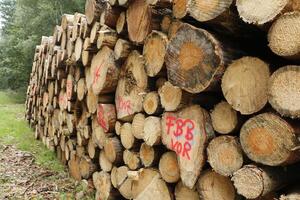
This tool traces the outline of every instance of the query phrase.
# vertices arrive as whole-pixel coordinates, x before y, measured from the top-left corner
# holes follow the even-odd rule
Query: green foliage
[[[35,157],[37,163],[41,165],[54,171],[60,172],[64,171],[64,167],[57,159],[54,153],[48,150],[41,142],[34,139],[34,135],[28,125],[24,118],[24,104],[17,104],[22,102],[21,95],[14,92],[6,92],[0,91],[0,138],[1,144],[10,145],[15,145],[18,149],[32,153]]]
[[[31,70],[32,62],[35,46],[39,44],[42,36],[48,36],[53,34],[53,29],[56,24],[60,24],[62,14],[67,13],[72,14],[76,12],[83,12],[85,0],[4,0],[0,0],[0,11],[2,20],[2,35],[0,41],[0,89],[7,88],[15,89],[20,88],[26,88]]]

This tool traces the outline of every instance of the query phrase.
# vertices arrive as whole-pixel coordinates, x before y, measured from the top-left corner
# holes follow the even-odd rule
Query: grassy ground
[[[36,162],[41,165],[55,171],[60,172],[64,170],[64,166],[58,161],[54,153],[48,150],[41,142],[34,139],[34,135],[31,129],[29,128],[27,123],[24,119],[24,99],[23,95],[19,94],[9,91],[0,91],[0,140],[2,144],[7,145],[15,145],[19,149],[23,151],[27,151],[31,153],[35,156]]]

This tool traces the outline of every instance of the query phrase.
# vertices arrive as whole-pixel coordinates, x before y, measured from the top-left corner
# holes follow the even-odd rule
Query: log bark
[[[117,84],[117,83],[119,76],[119,69],[115,61],[114,54],[114,52],[110,49],[105,46],[93,57],[91,65],[91,72],[93,79],[92,88],[95,95],[109,93],[115,91]]]
[[[181,180],[187,187],[192,188],[195,184],[199,175],[201,170],[205,163],[205,157],[204,153],[206,146],[210,139],[214,136],[214,132],[211,125],[209,114],[203,109],[200,106],[194,105],[181,110],[175,113],[167,112],[163,114],[162,123],[162,142],[167,148],[176,152],[178,157],[178,160],[180,168]]]
[[[241,114],[246,115],[252,114],[259,111],[266,105],[267,101],[267,90],[270,73],[268,64],[261,60],[257,58],[253,57],[244,57],[234,61],[226,70],[222,79],[222,89],[224,96],[229,104],[236,110],[240,112]]]
[[[226,176],[231,176],[233,173],[241,168],[243,164],[243,152],[240,144],[239,143],[238,139],[232,136],[221,136],[214,138],[209,144],[207,148],[207,153],[208,161],[213,170],[221,175]]]
[[[170,42],[167,49],[166,58],[166,65],[168,73],[168,79],[172,84],[181,88],[191,93],[198,93],[214,87],[219,80],[225,69],[225,66],[241,52],[230,47],[223,42],[217,40],[213,35],[206,31],[187,24],[181,24],[179,27],[175,35]]]
[[[208,171],[203,172],[199,179],[197,183],[197,190],[200,196],[200,199],[215,200],[213,199],[228,200],[234,200],[237,196],[233,185],[229,178],[221,175],[211,170],[206,170]]]
[[[170,151],[165,153],[164,153],[160,159],[159,164],[159,170],[162,177],[167,183],[175,183],[179,181],[180,177],[180,170],[178,165],[177,156],[175,152]]]
[[[157,75],[162,69],[164,65],[164,60],[166,52],[168,42],[168,38],[167,37],[164,33],[157,31],[152,31],[147,37],[145,40],[143,50],[143,55],[145,59],[145,62],[146,72],[148,76],[153,77]]]
[[[251,118],[242,126],[240,133],[240,141],[243,149],[247,156],[252,160],[256,162],[271,166],[285,165],[299,161],[300,157],[299,151],[297,151],[297,147],[299,147],[299,141],[298,137],[299,131],[293,124],[289,123],[282,118],[274,114],[270,113],[264,113]]]
[[[272,107],[283,116],[294,118],[300,118],[300,105],[298,100],[300,96],[300,92],[295,87],[299,85],[300,67],[298,66],[291,65],[280,68],[273,73],[269,81],[268,92],[268,100]]]
[[[280,167],[271,167],[263,166],[259,167],[255,165],[246,165],[242,168],[233,174],[232,180],[236,189],[238,193],[249,199],[259,198],[260,197],[277,190],[281,188],[287,184],[287,183],[292,182],[299,179],[299,173],[294,173],[299,169],[299,165],[291,166],[285,169]]]
[[[269,28],[268,36],[269,46],[274,53],[280,56],[282,56],[289,59],[296,60],[300,60],[300,52],[299,48],[298,48],[300,44],[299,39],[299,35],[297,34],[300,30],[300,5],[299,7],[299,11],[286,13],[278,18],[272,25],[270,29]]]
[[[210,114],[212,122],[212,125],[215,131],[221,134],[228,134],[236,130],[238,125],[238,117],[237,113],[227,102],[223,101],[216,105]]]

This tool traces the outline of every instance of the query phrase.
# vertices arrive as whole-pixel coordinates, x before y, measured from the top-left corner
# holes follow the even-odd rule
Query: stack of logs
[[[270,199],[280,196],[281,199],[300,199],[300,189],[294,183],[299,180],[300,142],[300,65],[300,7],[299,0],[172,0],[86,0],[85,14],[62,15],[61,25],[55,26],[53,36],[43,37],[40,45],[36,47],[26,102],[26,118],[35,130],[35,136],[56,153],[59,159],[69,167],[70,174],[77,180],[86,179],[91,180],[96,190],[96,200],[130,199],[149,200],[198,200]]]

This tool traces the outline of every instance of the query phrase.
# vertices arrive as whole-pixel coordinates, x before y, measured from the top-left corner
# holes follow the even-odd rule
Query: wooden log
[[[274,1],[268,0],[261,2],[256,0],[254,1],[249,1],[237,0],[236,2],[236,6],[240,16],[245,22],[255,24],[261,25],[270,22],[283,12],[291,11],[295,10],[299,10],[300,8],[299,2],[296,0],[276,0]]]
[[[221,136],[214,138],[209,144],[207,148],[207,153],[208,161],[213,170],[221,175],[226,176],[230,176],[236,171],[242,167],[243,163],[243,152],[240,144],[239,143],[238,139],[232,136]]]
[[[85,82],[85,78],[82,78],[78,81],[77,86],[77,98],[80,102],[81,101],[83,100],[85,95],[87,92],[87,90]]]
[[[159,24],[155,24],[154,22],[155,22],[151,7],[143,0],[138,0],[130,3],[126,13],[127,28],[128,32],[128,36],[131,41],[135,43],[143,43],[143,42],[148,34],[154,29],[158,29],[159,28]]]
[[[218,41],[213,35],[203,29],[199,29],[187,24],[181,24],[170,42],[168,46],[165,60],[168,73],[168,79],[172,84],[181,88],[191,93],[198,93],[213,88],[218,82],[225,69],[225,66],[240,53],[240,52],[231,47],[231,48],[223,42]]]
[[[139,154],[136,152],[131,151],[129,150],[125,150],[123,154],[124,165],[125,164],[126,164],[130,170],[136,170],[140,168],[141,166],[141,160],[140,162]]]
[[[187,15],[187,11],[188,9],[187,8],[188,0],[173,0],[172,12],[174,17],[179,19],[184,17]]]
[[[97,40],[99,36],[99,31],[100,27],[101,27],[99,22],[95,22],[92,27],[91,30],[90,37],[90,41],[92,44],[96,44]]]
[[[98,33],[97,46],[98,50],[99,49],[104,46],[106,46],[112,49],[114,49],[116,43],[118,39],[117,32],[114,30],[105,25],[101,27]]]
[[[168,42],[168,38],[167,37],[164,33],[157,31],[152,31],[147,37],[145,40],[143,50],[143,55],[145,59],[145,62],[146,72],[148,76],[153,77],[157,75],[162,69],[164,64],[164,59]]]
[[[242,114],[247,115],[257,112],[263,108],[267,102],[267,91],[268,83],[270,75],[269,66],[263,61],[257,58],[253,57],[244,57],[234,61],[226,70],[222,79],[222,90],[225,97],[227,101],[234,109],[238,111]],[[250,84],[244,84],[248,82]]]
[[[127,30],[126,17],[126,12],[121,12],[118,18],[116,25],[116,30],[118,34],[120,34],[126,31]]]
[[[147,93],[143,101],[143,108],[145,112],[149,115],[155,115],[160,114],[162,110],[160,102],[160,99],[158,94],[155,90],[154,92],[151,92]]]
[[[145,144],[147,143],[142,143],[140,149],[140,153],[139,151],[141,161],[144,166],[147,167],[155,166],[158,162],[160,160],[160,156],[163,151],[157,146],[152,146]]]
[[[126,61],[122,68],[115,95],[115,100],[117,112],[117,119],[125,121],[131,120],[134,114],[142,111],[143,96],[148,85],[147,75],[144,69],[144,60],[141,56],[137,51],[133,51],[129,56]]]
[[[227,102],[223,101],[216,105],[210,114],[212,122],[212,125],[215,131],[221,134],[228,134],[236,130],[236,129],[238,125],[238,118],[237,113]]]
[[[210,1],[196,0],[192,0],[188,2],[187,8],[189,13],[192,17],[198,21],[203,22],[215,19],[216,18],[229,9],[233,1],[234,0],[216,0]]]
[[[79,162],[80,164],[80,158],[75,155],[75,152],[74,154],[69,161],[68,164],[70,174],[75,180],[80,181],[81,179],[81,175],[79,165],[80,167]]]
[[[203,172],[199,178],[199,179],[196,186],[201,199],[213,200],[216,199],[228,200],[232,200],[236,199],[237,196],[233,185],[229,178],[221,175],[211,170],[206,170],[208,171]]]
[[[270,29],[269,28],[268,36],[269,46],[272,51],[276,54],[284,57],[290,59],[300,60],[300,51],[298,47],[300,45],[298,32],[300,31],[300,22],[299,24],[300,18],[300,5],[299,7],[299,11],[286,13],[278,18],[272,25]]]
[[[196,189],[191,189],[187,187],[186,187],[181,181],[176,184],[174,195],[175,193],[175,199],[178,200],[200,200],[198,192],[197,193]]]
[[[74,15],[67,14],[63,14],[61,20],[61,26],[64,31],[66,31],[68,27],[68,26],[72,26],[73,24],[74,19]]]
[[[158,92],[159,94],[162,107],[167,111],[174,111],[178,109],[179,108],[182,101],[182,90],[178,87],[171,84],[171,83],[167,81],[159,88]]]
[[[269,81],[268,92],[268,100],[274,109],[282,115],[293,118],[300,118],[300,105],[298,100],[300,96],[300,92],[295,88],[299,85],[300,67],[298,66],[290,65],[278,69],[278,70],[273,73]]]
[[[94,94],[93,90],[90,88],[87,93],[86,101],[88,110],[90,114],[91,113],[92,114],[96,112],[98,104],[98,96]]]
[[[291,189],[289,187],[288,191],[285,192],[285,194],[281,195],[279,199],[280,200],[295,200],[300,199],[300,188],[298,184],[297,186],[296,186]]]
[[[80,160],[79,167],[81,176],[83,179],[87,179],[92,176],[92,175],[96,170],[96,166],[91,159],[86,156],[84,156],[80,158]]]
[[[209,141],[214,135],[213,129],[211,125],[209,114],[203,109],[200,106],[194,105],[181,110],[175,113],[169,112],[164,113],[162,119],[162,142],[167,148],[176,152],[178,157],[178,160],[180,168],[181,180],[187,187],[192,188],[195,184],[202,168],[205,162],[205,157],[204,153],[206,146]]]
[[[134,50],[134,46],[129,41],[122,39],[118,39],[116,43],[114,48],[115,58],[117,60],[122,59],[120,60],[127,58],[132,50]]]
[[[124,147],[126,148],[124,149],[130,149],[134,146],[135,140],[135,139],[132,133],[132,127],[130,123],[125,123],[121,126],[120,135],[121,142],[123,146]]]
[[[100,93],[100,91],[103,95],[105,93],[109,93],[115,91],[117,84],[117,83],[119,76],[119,70],[117,64],[115,63],[114,52],[110,49],[105,46],[93,57],[91,65],[91,72],[93,79],[92,88],[95,95],[101,94]]]
[[[242,168],[233,174],[232,180],[236,189],[238,193],[249,199],[255,199],[277,190],[283,187],[287,184],[296,180],[299,180],[299,173],[297,173],[298,169],[299,169],[299,165],[292,166],[286,167],[288,168],[260,166],[260,167],[253,165],[246,165]]]
[[[118,189],[120,193],[124,198],[128,199],[132,199],[133,197],[132,192],[132,188],[133,180],[129,178],[127,178]]]
[[[109,173],[102,171],[100,172],[95,172],[93,175],[93,183],[97,191],[96,195],[96,199],[109,200],[118,200],[120,197],[120,195],[117,190],[115,190],[112,186],[111,181],[111,177]]]
[[[99,20],[101,14],[105,8],[105,1],[99,0],[86,0],[85,9],[85,14],[88,24],[90,24],[90,25],[94,22]]]
[[[98,124],[98,120],[96,116],[95,118],[93,115],[92,126],[92,135],[93,143],[97,145],[99,148],[103,149],[104,146],[106,142],[107,137],[111,135],[107,133],[106,134],[103,128]]]
[[[101,170],[106,171],[104,172],[109,172],[111,171],[113,166],[112,165],[112,164],[108,159],[106,156],[104,151],[102,150],[101,149],[99,156],[99,163]]]
[[[160,200],[171,200],[170,194],[167,186],[165,182],[160,178],[160,173],[153,169],[144,169],[140,172],[138,180],[133,182],[132,187],[133,199],[136,200],[149,200],[153,199]]]
[[[113,7],[107,4],[106,3],[106,7],[103,11],[100,16],[100,25],[105,25],[111,28],[115,29],[116,27],[117,22],[120,15],[120,13],[124,10],[120,7],[116,7],[118,6]]]
[[[143,133],[143,139],[147,145],[153,146],[154,145],[160,144],[161,140],[162,131],[161,120],[159,117],[150,116],[146,118],[145,117]]]
[[[123,149],[120,141],[117,137],[113,137],[111,138],[107,138],[105,142],[104,149],[105,154],[108,160],[112,163],[116,165],[122,162],[123,156]]]
[[[115,105],[113,104],[98,104],[97,111],[97,121],[99,125],[103,128],[104,132],[113,132],[115,127],[116,119],[116,112]]]
[[[115,129],[116,135],[119,135],[120,137],[122,124],[120,121],[116,121],[115,125]]]
[[[113,167],[113,168],[111,172],[111,180],[112,184],[115,188],[119,188],[124,182],[127,178],[128,177],[127,174],[129,170],[127,166],[123,166],[119,167]]]
[[[252,160],[256,162],[271,166],[284,165],[296,162],[300,160],[300,153],[296,150],[300,142],[298,138],[298,132],[297,128],[282,118],[274,114],[270,113],[264,113],[251,118],[242,126],[240,133],[240,141],[243,149],[247,156]]]
[[[165,153],[164,153],[160,159],[159,164],[159,170],[162,177],[167,183],[175,183],[179,181],[180,177],[180,171],[177,160],[177,156],[175,152],[170,151]]]

